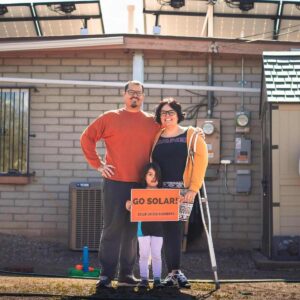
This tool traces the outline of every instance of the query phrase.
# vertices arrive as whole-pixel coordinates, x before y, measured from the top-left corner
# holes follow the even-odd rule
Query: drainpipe
[[[246,83],[244,79],[244,58],[242,55],[242,63],[241,61],[242,65],[241,76],[241,80],[240,84],[243,89]],[[244,93],[242,93],[241,106],[241,111],[244,111]]]
[[[208,37],[212,37],[214,36],[213,31],[213,13],[215,1],[210,1],[208,2],[207,15],[207,35]],[[208,85],[211,86],[213,85],[213,55],[210,51],[208,54],[208,67]],[[212,118],[213,113],[214,99],[214,95],[213,91],[208,91],[207,95],[208,101],[207,116],[208,118]]]
[[[143,83],[144,81],[144,61],[143,52],[139,51],[133,53],[133,67],[132,78],[133,80],[137,80]],[[142,110],[144,107],[144,102],[142,105]]]
[[[133,55],[133,69],[132,78],[133,80],[137,80],[143,83],[144,81],[144,61],[143,52],[139,51],[135,51]]]
[[[212,53],[208,53],[208,85],[211,86],[213,85],[213,62]],[[212,118],[213,110],[213,100],[214,94],[212,91],[208,91],[207,93],[208,101],[207,116],[208,118]]]
[[[132,78],[133,80],[137,80],[143,83],[144,81],[144,61],[143,52],[139,51],[137,51],[133,53],[133,59],[132,74]],[[134,18],[134,14],[135,6],[133,5],[129,5],[127,6],[128,12],[128,32],[130,33],[134,33],[135,22]]]

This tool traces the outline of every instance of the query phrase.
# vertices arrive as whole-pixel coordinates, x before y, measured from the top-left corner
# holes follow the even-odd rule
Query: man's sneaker
[[[168,274],[163,283],[164,286],[167,287],[178,287],[178,281],[174,274],[172,272]]]
[[[153,286],[154,289],[160,289],[164,287],[164,285],[161,281],[160,279],[154,279]]]
[[[138,288],[141,289],[145,289],[149,288],[149,281],[146,279],[142,279],[138,284]]]
[[[191,286],[191,285],[188,281],[185,275],[179,270],[175,271],[173,276],[177,279],[178,285],[181,288],[190,288]]]
[[[101,289],[110,288],[112,287],[111,282],[111,280],[106,276],[100,276],[99,279],[96,284],[96,292]]]
[[[128,276],[123,276],[118,279],[118,287],[126,287],[135,286],[139,283],[139,279],[138,281],[133,275],[126,275]]]

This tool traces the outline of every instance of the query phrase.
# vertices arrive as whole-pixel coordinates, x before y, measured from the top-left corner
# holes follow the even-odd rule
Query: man
[[[120,109],[109,111],[100,116],[89,125],[83,133],[81,137],[81,147],[88,162],[91,166],[99,171],[104,178],[104,208],[103,212],[104,220],[104,226],[100,242],[99,255],[102,268],[101,275],[97,284],[97,289],[103,288],[111,286],[111,282],[115,276],[117,266],[119,262],[118,286],[132,286],[137,284],[137,280],[133,276],[133,268],[136,260],[137,240],[137,232],[136,223],[131,223],[128,213],[125,206],[126,200],[130,199],[130,193],[132,188],[136,188],[140,179],[140,172],[145,164],[149,162],[150,154],[154,139],[160,128],[160,127],[154,120],[153,116],[142,111],[141,108],[144,98],[144,87],[139,81],[129,81],[125,86],[125,90],[123,95],[124,101],[124,107]],[[106,148],[106,157],[103,162],[96,151],[96,144],[100,139],[104,140]]]

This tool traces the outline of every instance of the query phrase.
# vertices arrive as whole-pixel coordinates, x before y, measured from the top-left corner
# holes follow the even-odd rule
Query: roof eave
[[[83,36],[67,37],[35,38],[21,39],[0,39],[0,52],[19,53],[29,51],[39,51],[76,50],[84,48],[87,49],[113,49],[144,50],[165,51],[188,52],[209,53],[230,54],[243,55],[260,56],[266,51],[288,51],[294,48],[300,48],[300,42],[259,41],[251,41],[232,39],[202,38],[188,37],[181,37],[149,35],[125,34],[123,35],[108,35],[81,37]]]

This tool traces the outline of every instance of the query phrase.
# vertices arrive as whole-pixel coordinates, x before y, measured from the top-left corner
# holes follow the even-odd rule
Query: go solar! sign
[[[180,195],[180,189],[131,189],[131,222],[150,221],[178,221],[179,217],[179,205],[181,196]]]

